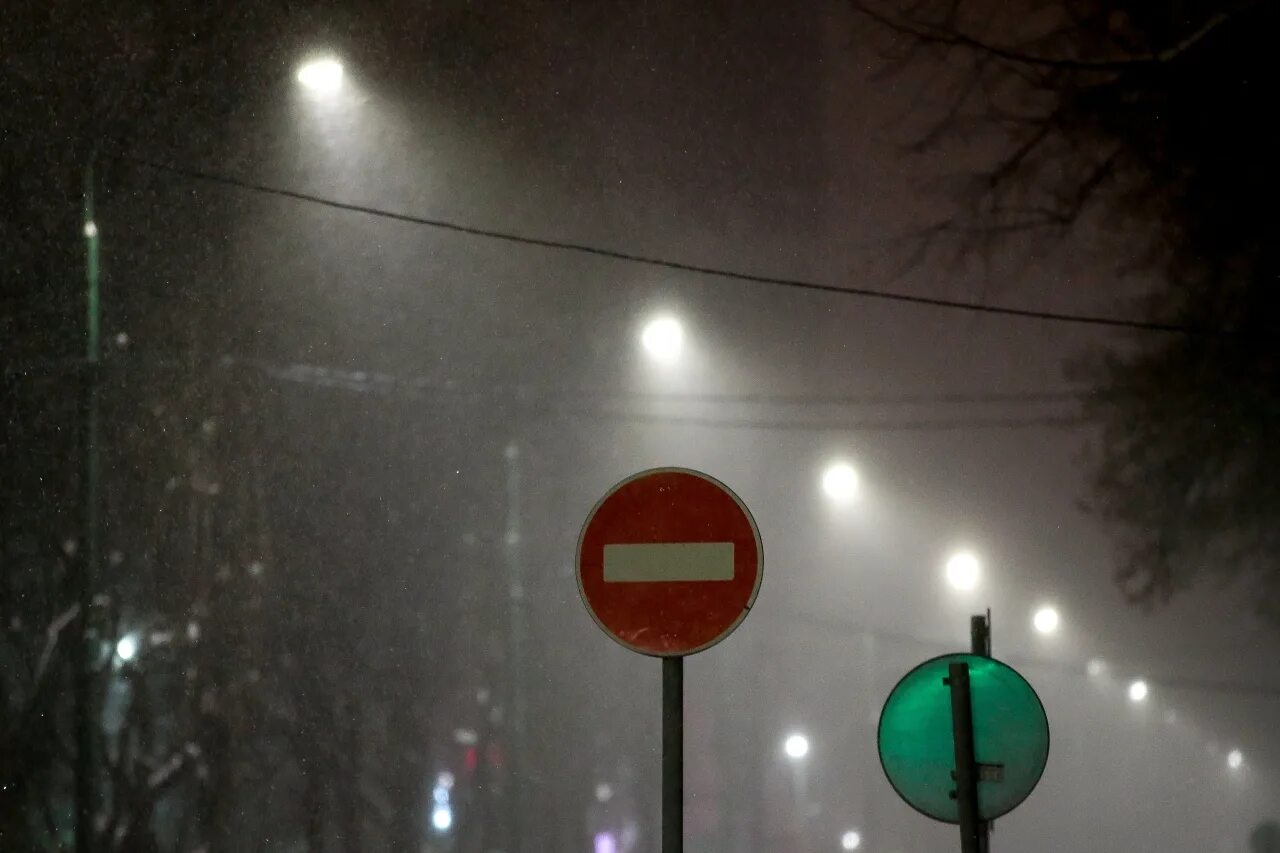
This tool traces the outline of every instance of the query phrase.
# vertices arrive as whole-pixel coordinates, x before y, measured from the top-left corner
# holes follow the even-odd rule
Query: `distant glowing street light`
[[[643,347],[654,360],[663,364],[673,364],[678,360],[683,348],[684,332],[679,321],[669,316],[662,316],[652,320],[644,327],[641,338]]]
[[[977,586],[980,576],[980,564],[975,555],[967,551],[954,554],[946,561],[945,572],[947,581],[955,589],[961,591],[971,591]]]
[[[133,660],[137,655],[139,648],[139,642],[136,634],[129,633],[120,638],[116,645],[116,655],[122,662],[127,663]]]
[[[822,488],[826,495],[835,502],[847,503],[857,496],[860,484],[858,472],[849,464],[842,462],[837,462],[830,465],[825,471],[822,478]]]
[[[1098,677],[1102,675],[1106,672],[1106,663],[1102,660],[1098,658],[1093,658],[1088,661],[1086,665],[1086,671],[1089,676],[1094,677]]]
[[[1053,606],[1042,606],[1035,611],[1033,618],[1033,625],[1036,631],[1043,635],[1049,635],[1054,633],[1058,630],[1060,623],[1060,616],[1058,611]]]
[[[438,832],[444,833],[450,829],[453,821],[452,810],[447,804],[438,804],[433,809],[431,817],[431,822],[434,829]]]
[[[333,95],[341,89],[343,83],[344,71],[342,63],[333,57],[318,57],[302,63],[297,70],[296,79],[304,88],[318,95]]]
[[[810,749],[810,743],[808,739],[805,735],[798,733],[788,735],[784,742],[784,751],[787,757],[795,761],[799,761],[806,757]]]
[[[1238,749],[1232,749],[1227,756],[1227,763],[1230,768],[1234,770],[1239,769],[1243,764],[1244,758],[1242,752]]]
[[[1131,682],[1127,690],[1129,701],[1136,703],[1140,703],[1146,700],[1149,694],[1149,689],[1148,684],[1143,680],[1139,679]]]
[[[852,851],[860,848],[862,840],[860,833],[855,830],[848,830],[843,833],[841,837],[841,849],[847,851]]]

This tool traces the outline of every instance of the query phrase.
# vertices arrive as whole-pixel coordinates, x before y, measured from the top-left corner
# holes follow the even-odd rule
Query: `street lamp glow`
[[[808,753],[810,749],[810,744],[808,739],[805,735],[797,733],[793,733],[786,738],[784,742],[784,751],[788,758],[798,761],[804,758]]]
[[[841,837],[841,849],[847,851],[852,851],[860,848],[862,839],[860,833],[855,830],[848,830],[843,833]]]
[[[451,828],[453,820],[452,811],[450,807],[446,804],[437,804],[432,812],[431,819],[432,826],[435,830],[442,833],[446,832]]]
[[[980,564],[975,555],[967,551],[954,554],[948,560],[945,567],[946,579],[953,588],[960,591],[971,591],[977,586],[980,575]]]
[[[1094,658],[1088,661],[1086,665],[1086,671],[1089,676],[1094,677],[1098,677],[1102,675],[1106,672],[1106,664],[1102,659]]]
[[[1036,631],[1043,635],[1049,635],[1054,633],[1058,630],[1060,623],[1060,616],[1058,611],[1053,606],[1043,606],[1036,610],[1033,616],[1033,625]]]
[[[342,87],[344,73],[343,65],[337,59],[330,57],[322,57],[307,61],[300,65],[296,74],[296,79],[304,88],[319,95],[333,95]]]
[[[859,488],[859,477],[857,471],[849,464],[842,462],[838,462],[830,465],[823,474],[822,487],[826,495],[834,501],[842,503],[847,503],[857,496]]]
[[[669,315],[652,319],[645,327],[642,333],[641,340],[645,349],[654,360],[663,364],[671,364],[678,360],[683,348],[684,332],[679,321]]]
[[[1230,768],[1234,770],[1239,769],[1243,764],[1243,753],[1238,749],[1232,749],[1227,756],[1227,763]]]
[[[122,662],[128,663],[136,657],[139,647],[137,636],[131,633],[120,638],[116,645],[116,654]]]
[[[1145,701],[1149,694],[1149,689],[1148,684],[1143,680],[1139,679],[1131,682],[1128,688],[1128,697],[1131,702],[1138,703]]]

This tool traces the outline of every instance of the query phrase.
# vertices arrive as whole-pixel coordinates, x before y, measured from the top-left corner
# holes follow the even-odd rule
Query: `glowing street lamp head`
[[[857,471],[850,464],[839,462],[829,466],[823,474],[822,487],[826,495],[834,501],[842,503],[847,503],[857,496],[859,488],[859,477]]]
[[[1149,689],[1148,684],[1143,680],[1139,679],[1131,682],[1127,691],[1130,701],[1136,703],[1140,703],[1146,700],[1149,694]]]
[[[118,640],[116,647],[116,654],[122,662],[127,663],[133,660],[137,655],[139,648],[138,637],[134,634],[127,634]]]
[[[1242,752],[1238,749],[1232,749],[1228,754],[1227,759],[1227,763],[1230,768],[1234,770],[1239,769],[1243,764],[1244,759]]]
[[[1033,626],[1037,632],[1043,635],[1049,635],[1054,633],[1058,630],[1060,623],[1060,616],[1056,608],[1049,606],[1043,606],[1036,610],[1033,616]]]
[[[342,63],[333,57],[319,57],[307,61],[300,65],[296,74],[296,79],[305,89],[318,95],[332,95],[341,89],[343,83],[344,71]]]
[[[683,348],[684,332],[679,321],[669,316],[662,316],[652,320],[644,327],[641,338],[642,345],[650,356],[656,361],[663,364],[672,364],[678,360]]]
[[[841,849],[845,851],[853,851],[860,848],[862,839],[860,833],[855,830],[848,830],[843,833],[841,837]]]
[[[971,591],[977,586],[981,572],[979,562],[975,555],[967,551],[954,554],[948,560],[945,567],[946,579],[953,588],[959,591]]]
[[[431,819],[432,827],[438,832],[442,833],[446,832],[451,828],[453,821],[452,809],[446,804],[438,804],[432,809]]]
[[[810,744],[808,739],[805,735],[797,733],[793,733],[786,738],[784,742],[784,753],[792,760],[800,760],[807,756],[810,749]]]

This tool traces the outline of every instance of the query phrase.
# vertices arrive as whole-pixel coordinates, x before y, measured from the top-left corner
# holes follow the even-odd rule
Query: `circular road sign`
[[[978,767],[978,812],[981,820],[992,820],[1011,811],[1027,797],[1039,782],[1047,761],[1049,746],[1049,726],[1043,705],[1031,685],[1014,669],[992,658],[969,654],[948,654],[924,662],[904,676],[889,695],[881,714],[878,733],[879,756],[885,773],[896,792],[907,803],[929,817],[949,823],[959,823],[958,803],[950,796],[957,786],[952,776],[955,766],[950,687],[944,683],[950,663],[969,664],[975,757]]]
[[[577,581],[586,608],[601,629],[627,648],[646,655],[672,657],[693,654],[722,641],[744,619],[756,599],[762,579],[762,546],[758,528],[744,504],[728,487],[706,474],[683,468],[660,468],[637,473],[612,487],[591,511],[580,535],[577,550]]]

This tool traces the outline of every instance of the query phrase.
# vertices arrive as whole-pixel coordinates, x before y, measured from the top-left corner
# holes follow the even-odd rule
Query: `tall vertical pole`
[[[971,652],[976,655],[991,657],[991,639],[990,610],[988,609],[985,615],[975,615],[971,617]],[[989,849],[990,822],[979,821],[977,828],[977,835],[978,853],[987,853]]]
[[[99,237],[94,208],[94,167],[92,157],[85,168],[83,194],[83,233],[85,241],[86,301],[86,361],[83,382],[81,415],[85,469],[82,481],[82,504],[85,550],[76,579],[76,601],[78,609],[78,623],[73,652],[73,686],[75,755],[74,764],[75,846],[77,853],[92,853],[94,846],[94,759],[93,658],[90,633],[93,590],[98,572],[100,543],[99,374],[100,345],[99,262]]]
[[[662,661],[662,809],[661,814],[662,834],[661,853],[683,853],[683,665],[683,657],[664,657]]]
[[[506,525],[504,544],[507,563],[509,614],[509,638],[507,707],[509,736],[505,751],[508,768],[506,809],[510,830],[509,849],[515,853],[524,850],[525,810],[522,757],[527,746],[526,731],[525,658],[527,642],[526,619],[526,594],[523,567],[520,552],[522,541],[520,494],[520,455],[518,446],[513,440],[504,450],[506,477]]]
[[[962,662],[949,664],[947,683],[950,689],[955,759],[955,796],[958,806],[962,853],[979,853],[978,834],[977,771],[974,749],[971,692],[969,665]]]

